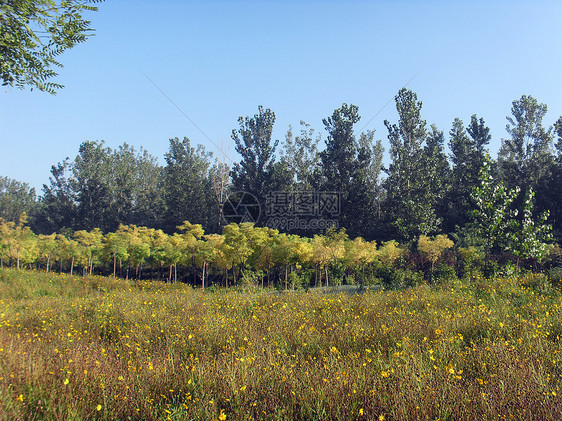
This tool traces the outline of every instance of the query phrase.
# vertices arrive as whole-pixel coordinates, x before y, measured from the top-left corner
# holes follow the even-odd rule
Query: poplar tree
[[[252,117],[242,117],[238,118],[239,128],[232,131],[232,138],[235,143],[235,149],[241,156],[241,161],[234,164],[231,173],[233,191],[243,191],[253,194],[263,204],[270,188],[273,183],[273,178],[275,174],[275,151],[278,145],[278,140],[272,141],[273,126],[275,122],[275,113],[269,109],[265,109],[260,105],[257,113]]]
[[[514,228],[516,223],[515,218],[517,213],[510,207],[520,191],[519,187],[512,189],[506,188],[503,182],[495,180],[492,175],[491,164],[491,159],[487,155],[480,172],[480,184],[472,190],[472,199],[474,203],[474,208],[471,212],[472,222],[468,225],[468,229],[472,238],[482,247],[487,254],[493,251],[500,251],[508,248],[508,244],[510,235]]]
[[[386,222],[386,237],[393,238],[403,241],[412,241],[421,235],[426,235],[437,232],[441,222],[436,213],[435,207],[437,200],[436,192],[432,191],[430,187],[434,183],[435,172],[427,168],[428,156],[424,151],[424,146],[428,138],[426,123],[421,117],[422,102],[417,100],[417,94],[403,87],[394,98],[399,118],[398,124],[393,124],[385,120],[390,144],[390,153],[391,163],[386,171],[388,175],[384,183],[386,197],[383,208]]]
[[[512,116],[507,117],[508,122],[506,130],[510,137],[502,140],[502,144],[498,156],[498,164],[501,177],[510,187],[519,186],[526,192],[531,188],[536,190],[548,175],[553,163],[552,144],[553,138],[551,129],[545,129],[543,125],[543,119],[547,111],[547,104],[541,104],[531,96],[524,95],[518,100],[513,101],[511,111]]]
[[[360,119],[357,106],[344,104],[340,108],[335,110],[331,116],[323,120],[325,128],[328,133],[325,150],[320,153],[324,190],[338,193],[340,198],[340,226],[347,228],[350,236],[370,236],[372,227],[373,207],[375,187],[371,170],[373,157],[373,132],[360,135],[360,141],[355,137],[354,126]]]
[[[189,139],[185,137],[182,141],[178,138],[170,139],[170,145],[169,150],[165,155],[166,166],[164,168],[164,199],[166,208],[163,226],[164,230],[171,234],[177,226],[186,221],[196,224],[200,224],[205,228],[214,222],[214,216],[211,221],[211,204],[210,183],[208,175],[211,155],[202,145],[192,147]]]
[[[483,164],[486,151],[485,147],[489,142],[491,138],[489,131],[482,118],[478,119],[476,115],[472,115],[470,125],[466,129],[461,119],[457,118],[453,121],[452,127],[449,132],[450,138],[449,142],[450,158],[452,164],[451,177],[451,188],[446,198],[447,210],[443,226],[446,232],[452,232],[457,227],[463,227],[470,219],[470,212],[472,205],[470,197],[472,191],[479,183],[479,174]]]

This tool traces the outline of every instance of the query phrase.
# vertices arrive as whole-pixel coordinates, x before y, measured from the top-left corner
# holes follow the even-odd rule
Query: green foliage
[[[389,134],[391,162],[387,170],[388,176],[385,180],[386,197],[383,206],[390,236],[401,241],[412,241],[420,235],[426,235],[437,232],[441,222],[436,213],[436,206],[444,194],[443,189],[434,187],[442,185],[441,177],[447,175],[439,173],[442,163],[442,137],[433,131],[430,144],[426,143],[429,137],[426,125],[426,121],[421,119],[421,103],[414,92],[403,88],[399,92],[395,99],[399,120],[398,125],[385,121]]]
[[[546,258],[550,250],[551,246],[547,243],[552,241],[552,226],[547,223],[548,216],[548,212],[543,213],[535,221],[533,216],[535,192],[530,188],[525,198],[523,216],[522,221],[517,221],[513,230],[510,234],[509,249],[517,258],[529,259],[533,259],[540,263]]]
[[[260,203],[264,203],[268,192],[275,183],[275,158],[274,154],[278,144],[278,140],[272,141],[273,126],[276,118],[274,112],[269,109],[264,109],[260,104],[257,114],[252,117],[238,118],[239,128],[232,131],[232,138],[235,143],[235,149],[241,156],[241,161],[233,166],[231,173],[233,190],[248,192],[256,196]]]
[[[54,94],[59,89],[64,88],[61,84],[49,81],[58,75],[53,68],[62,67],[58,58],[63,52],[86,40],[93,32],[90,26],[90,21],[83,19],[83,13],[89,11],[96,11],[97,7],[87,4],[98,2],[83,0],[66,0],[62,1],[48,0],[8,0],[0,2],[0,74],[3,84],[23,88],[27,86]]]
[[[462,265],[463,275],[466,276],[470,279],[481,273],[479,272],[483,265],[484,261],[484,254],[477,248],[473,246],[470,246],[465,248],[459,246],[458,252],[461,258]]]
[[[314,129],[304,121],[300,121],[301,129],[300,135],[294,136],[290,125],[283,144],[281,161],[285,162],[290,173],[294,175],[292,187],[296,191],[311,191],[315,188],[319,188],[320,166],[320,156],[318,152],[318,145],[321,139],[321,135],[314,137]]]
[[[397,266],[383,265],[375,271],[376,276],[381,282],[385,289],[403,289],[422,285],[425,281],[425,277],[423,272]]]
[[[37,237],[26,224],[27,222],[27,216],[23,212],[17,224],[13,222],[4,222],[0,217],[0,265],[3,266],[5,257],[11,261],[18,270],[23,267],[34,262],[38,258],[37,245]]]
[[[211,154],[201,145],[193,148],[188,137],[181,140],[175,138],[170,140],[169,150],[165,155],[166,166],[163,175],[163,194],[165,205],[164,229],[169,233],[173,232],[176,226],[185,221],[189,221],[206,226],[210,223],[211,217],[209,210],[211,198],[209,191],[211,187],[208,176],[209,172]]]
[[[472,191],[479,183],[479,174],[485,158],[486,146],[490,140],[489,128],[485,126],[484,120],[473,115],[469,126],[465,129],[462,120],[456,118],[449,133],[450,137],[449,146],[451,153],[450,159],[452,164],[451,179],[451,187],[447,193],[444,228],[448,232],[452,232],[455,226],[463,227],[470,219],[470,212],[472,205],[470,198]]]
[[[438,283],[446,283],[451,282],[458,281],[458,277],[454,267],[445,263],[441,263],[436,266],[432,272],[432,281]]]
[[[23,183],[6,177],[0,177],[0,217],[6,221],[11,221],[17,223],[24,212],[30,216],[34,216],[37,206],[35,189],[30,187],[27,183]]]
[[[499,168],[503,178],[510,187],[518,186],[526,191],[530,188],[536,189],[541,179],[547,176],[553,161],[551,149],[552,143],[552,131],[544,128],[542,121],[547,111],[547,105],[539,103],[536,99],[531,96],[524,95],[518,100],[514,101],[511,111],[513,117],[507,117],[508,123],[505,129],[511,137],[502,140],[502,144],[498,157]]]
[[[293,271],[288,275],[289,285],[290,289],[295,290],[302,290],[308,284],[309,280],[309,273],[306,272],[301,274],[297,271]]]
[[[161,169],[158,165],[155,158],[142,149],[139,153],[132,147],[125,143],[115,150],[105,146],[105,142],[87,141],[80,145],[78,154],[72,162],[68,159],[51,167],[50,185],[43,185],[43,195],[36,215],[32,220],[32,228],[39,233],[48,234],[66,229],[77,230],[99,228],[105,232],[116,230],[121,225],[136,224],[146,226],[152,226],[163,223],[164,213],[164,189],[161,182]],[[178,219],[173,226],[182,221]]]
[[[374,225],[372,216],[377,182],[381,168],[378,156],[374,155],[379,150],[373,144],[374,132],[362,133],[358,140],[354,132],[354,125],[360,121],[359,109],[356,105],[343,103],[341,107],[335,110],[330,117],[323,119],[323,123],[328,134],[326,141],[326,149],[320,152],[323,180],[322,188],[326,191],[331,191],[339,194],[340,215],[338,217],[341,227],[349,227],[351,236],[360,236],[373,237]],[[378,142],[378,147],[382,148]]]
[[[559,267],[554,267],[549,270],[548,272],[548,276],[550,281],[552,285],[559,287],[562,285],[562,266],[557,266]]]
[[[510,207],[519,192],[518,188],[508,191],[502,183],[495,182],[491,174],[491,162],[488,156],[480,170],[480,185],[473,190],[472,195],[472,199],[475,205],[475,209],[471,213],[473,220],[469,226],[478,238],[482,239],[485,252],[489,252],[494,249],[502,249],[506,247],[509,235],[515,223],[514,218],[516,214]]]
[[[514,262],[514,269],[537,262],[542,269],[552,238],[545,210],[551,209],[554,237],[560,236],[562,169],[562,117],[549,130],[542,126],[547,107],[528,95],[514,102],[508,128],[510,139],[504,139],[497,164],[485,152],[491,136],[483,120],[473,115],[467,128],[456,118],[450,131],[451,170],[444,151],[445,134],[421,118],[422,104],[415,93],[404,88],[394,97],[399,120],[395,125],[387,122],[391,159],[384,182],[379,181],[383,154],[381,140],[374,142],[374,131],[355,134],[354,127],[360,120],[358,106],[344,104],[323,121],[327,134],[325,151],[318,152],[319,136],[303,121],[300,137],[288,133],[280,161],[275,160],[277,141],[272,140],[275,113],[260,106],[255,116],[238,119],[240,127],[231,134],[242,160],[232,168],[233,185],[229,185],[227,165],[218,161],[211,167],[212,154],[200,146],[192,147],[189,139],[171,139],[165,167],[160,167],[154,157],[125,144],[114,150],[101,141],[82,142],[76,157],[53,166],[49,186],[45,185],[39,203],[34,203],[34,192],[27,184],[0,177],[0,218],[4,218],[0,249],[1,265],[18,266],[33,264],[48,270],[57,262],[59,270],[73,270],[75,264],[85,270],[117,274],[135,267],[139,279],[144,267],[153,278],[173,280],[179,280],[205,285],[237,283],[245,271],[261,271],[261,284],[289,287],[290,278],[311,271],[313,285],[376,282],[378,268],[395,264],[414,272],[431,265],[432,274],[447,246],[427,237],[443,231],[454,237],[464,261],[456,266],[464,276],[477,277],[485,260],[485,273],[500,273],[506,260]],[[229,190],[252,191],[263,203],[269,191],[334,191],[340,194],[341,224],[345,229],[304,238],[249,224],[223,226],[221,207]],[[31,228],[17,225],[23,211],[30,215]],[[16,229],[30,233],[26,244],[18,244]],[[364,240],[397,238],[402,244],[388,240],[377,250],[377,242]],[[87,237],[98,229],[102,240],[91,243]],[[489,261],[508,251],[495,269]],[[406,252],[415,249],[417,240],[421,256]],[[518,179],[525,194],[517,195]],[[557,157],[552,148],[555,136]],[[173,233],[179,226],[182,233]]]
[[[51,166],[51,172],[52,176],[49,179],[49,185],[43,184],[43,195],[40,200],[40,206],[37,217],[33,226],[34,230],[40,233],[47,234],[54,232],[59,232],[62,230],[75,228],[77,216],[76,207],[76,192],[74,180],[72,176],[72,165],[68,157],[64,161],[60,162],[56,165]]]

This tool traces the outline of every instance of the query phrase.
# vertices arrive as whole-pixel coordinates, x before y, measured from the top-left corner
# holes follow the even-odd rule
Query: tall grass
[[[278,295],[259,293],[242,294],[233,291],[203,292],[181,285],[129,282],[100,277],[76,277],[5,269],[0,271],[0,420],[133,419],[137,420],[262,419],[340,420],[483,419],[562,419],[560,358],[562,327],[562,296],[537,277],[522,279],[477,279],[470,284],[459,283],[389,292],[369,292],[356,296],[301,293]]]

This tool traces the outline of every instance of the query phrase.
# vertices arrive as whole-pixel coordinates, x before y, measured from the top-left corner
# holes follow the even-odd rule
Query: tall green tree
[[[358,144],[355,137],[354,126],[360,119],[357,105],[348,105],[344,103],[341,108],[336,109],[330,117],[323,119],[323,123],[328,134],[325,149],[320,153],[323,175],[325,179],[324,186],[328,189],[336,191],[348,190],[351,181],[357,169]]]
[[[427,165],[429,156],[424,149],[428,136],[426,121],[421,118],[422,102],[417,100],[417,94],[403,87],[395,97],[396,108],[399,116],[398,124],[392,124],[388,121],[384,121],[388,131],[388,138],[390,142],[390,155],[391,161],[386,171],[388,176],[383,184],[386,191],[386,197],[383,208],[386,222],[386,237],[395,238],[401,241],[412,241],[422,235],[426,235],[437,232],[441,222],[438,217],[435,209],[438,197],[431,187],[435,174],[433,170],[428,171]]]
[[[516,224],[516,212],[511,206],[520,191],[519,187],[512,189],[507,188],[501,180],[495,180],[492,174],[492,161],[487,155],[479,174],[480,184],[473,189],[472,196],[474,207],[471,213],[472,221],[468,226],[467,245],[480,245],[487,254],[493,251],[500,251],[508,248],[510,236]]]
[[[372,217],[374,218],[370,224],[374,229],[380,223],[382,216],[381,204],[384,199],[384,190],[382,186],[381,174],[384,168],[383,164],[384,150],[381,139],[374,141],[374,131],[368,131],[366,132],[362,132],[359,137],[359,144],[360,150],[370,151],[370,160],[365,169],[365,176],[367,180],[367,185],[371,190],[370,195],[373,199]]]
[[[540,103],[531,96],[524,95],[518,100],[512,101],[511,116],[507,117],[508,123],[505,128],[510,137],[502,140],[502,145],[498,155],[498,163],[499,173],[501,177],[510,188],[518,186],[524,191],[515,202],[521,216],[524,211],[524,198],[531,189],[536,193],[535,204],[537,212],[541,213],[561,207],[559,197],[554,193],[557,189],[557,167],[553,147],[554,136],[553,129],[544,127],[543,120],[548,110],[547,105]],[[559,219],[556,210],[553,214],[557,230],[559,229]]]
[[[531,187],[525,196],[523,214],[521,222],[517,221],[511,234],[508,248],[517,258],[517,265],[518,267],[521,259],[533,259],[540,263],[548,254],[550,250],[550,245],[546,243],[552,242],[552,226],[547,222],[549,214],[548,210],[537,217],[534,216],[534,199],[535,193]]]
[[[58,232],[62,229],[72,229],[75,227],[77,215],[77,207],[75,185],[75,181],[72,174],[72,164],[68,157],[66,159],[51,167],[51,176],[49,179],[49,185],[43,184],[43,194],[40,199],[40,206],[36,217],[33,222],[33,230],[39,233],[48,234]]]
[[[211,203],[212,215],[209,222],[209,230],[216,233],[222,232],[223,222],[223,205],[231,188],[230,177],[230,169],[224,160],[220,160],[217,158],[209,170],[209,178],[211,190]]]
[[[211,207],[211,190],[208,174],[210,163],[211,153],[207,152],[203,146],[192,147],[189,138],[180,139],[170,139],[169,151],[165,155],[166,165],[164,169],[164,192],[166,211],[163,227],[168,233],[172,233],[181,222],[188,221],[195,224],[201,224],[205,229],[211,222],[211,217],[213,213]]]
[[[68,159],[51,168],[50,186],[44,185],[39,211],[36,218],[32,220],[34,229],[38,232],[48,234],[66,228],[77,230],[99,228],[104,232],[113,231],[121,224],[137,224],[147,226],[154,226],[162,222],[163,214],[163,199],[160,192],[162,183],[161,169],[158,165],[155,158],[142,149],[138,152],[126,143],[114,150],[105,146],[103,141],[87,141],[80,144],[78,156],[72,161]]]
[[[481,165],[484,161],[484,156],[487,152],[486,149],[486,145],[488,145],[491,139],[490,129],[486,125],[483,118],[478,119],[476,115],[471,115],[471,121],[467,129],[467,131],[470,136],[472,140],[472,148],[477,158],[481,161]]]
[[[452,127],[449,133],[450,137],[449,143],[450,159],[452,164],[451,175],[451,187],[446,198],[447,210],[443,223],[443,227],[446,232],[453,232],[456,227],[463,227],[470,219],[470,212],[472,205],[470,197],[472,191],[479,183],[479,173],[484,161],[487,151],[485,147],[489,142],[491,138],[489,131],[482,118],[478,119],[476,115],[472,115],[470,125],[466,129],[461,119],[457,118],[453,121]]]
[[[99,228],[104,232],[111,231],[117,228],[118,222],[114,220],[112,199],[113,153],[112,149],[105,146],[104,142],[86,141],[80,145],[79,152],[74,161],[72,168],[77,205],[76,228],[88,230]]]
[[[0,177],[0,217],[6,221],[11,221],[17,223],[24,212],[32,217],[35,213],[37,207],[37,203],[35,189],[30,187],[27,183],[17,181],[8,177]]]
[[[156,158],[143,149],[138,152],[133,147],[125,143],[113,152],[111,182],[111,213],[116,224],[146,226],[153,227],[161,223],[164,209],[164,202],[160,191],[162,187],[162,169],[158,164]]]
[[[427,185],[424,186],[427,191],[427,197],[433,200],[435,211],[439,220],[442,222],[447,213],[447,196],[452,188],[450,173],[451,172],[448,159],[444,149],[445,139],[443,131],[439,130],[435,125],[431,125],[431,129],[428,134],[424,148],[424,160],[426,175]]]
[[[339,193],[340,200],[340,225],[348,229],[349,236],[371,236],[369,231],[373,224],[373,207],[375,187],[372,175],[373,132],[365,134],[361,138],[361,142],[355,137],[354,126],[360,119],[357,106],[344,103],[340,108],[336,109],[330,117],[323,119],[324,126],[328,134],[325,148],[320,154],[323,178],[323,190]]]
[[[235,143],[235,149],[241,156],[240,162],[234,164],[231,171],[232,185],[234,191],[243,191],[253,194],[261,204],[262,209],[265,209],[265,203],[268,193],[272,191],[285,190],[290,183],[290,175],[285,164],[275,160],[275,152],[279,142],[271,138],[276,117],[274,112],[269,109],[265,109],[260,105],[257,113],[252,117],[242,117],[238,118],[239,128],[232,131],[232,138]]]
[[[562,201],[558,198],[562,197],[562,116],[554,123],[554,132],[557,139],[555,144],[556,158],[554,169],[550,182],[550,186],[551,198],[556,198],[556,201],[547,208],[551,211],[550,220],[553,225],[554,231],[554,236],[559,243],[562,242]]]
[[[321,135],[314,136],[314,129],[304,121],[300,121],[301,128],[300,135],[294,136],[292,126],[290,126],[286,136],[285,141],[282,146],[282,156],[281,160],[285,162],[290,173],[293,174],[292,184],[295,191],[310,191],[319,187],[320,177],[321,177],[320,156],[318,149],[318,145],[321,139]]]
[[[559,163],[562,159],[562,116],[555,122],[554,127],[554,131],[557,137],[557,141],[555,147],[556,147],[557,155],[557,160]]]
[[[547,105],[539,103],[536,99],[531,96],[524,95],[518,100],[513,101],[511,111],[512,116],[507,117],[508,122],[506,130],[510,137],[502,140],[502,144],[498,156],[498,164],[500,175],[509,187],[519,186],[526,192],[531,188],[535,190],[538,195],[542,195],[541,186],[549,176],[554,162],[552,147],[553,138],[551,129],[546,129],[543,125],[543,119],[547,112]]]
[[[58,75],[54,69],[62,66],[57,58],[65,51],[86,40],[93,32],[90,21],[83,19],[83,13],[90,11],[96,11],[98,7],[88,4],[99,2],[95,0],[66,0],[62,1],[48,0],[5,0],[0,3],[0,74],[3,84],[23,88],[27,86],[54,94],[64,85],[49,81]]]

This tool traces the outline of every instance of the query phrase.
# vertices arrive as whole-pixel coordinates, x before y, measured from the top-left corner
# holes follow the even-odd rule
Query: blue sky
[[[230,136],[239,116],[254,115],[259,104],[272,109],[277,117],[273,138],[283,140],[290,124],[297,129],[302,119],[326,137],[322,121],[344,102],[358,105],[362,119],[356,127],[376,130],[375,136],[389,149],[384,119],[396,122],[397,116],[393,102],[384,107],[407,81],[423,103],[422,117],[447,133],[455,116],[467,123],[473,113],[484,118],[492,133],[491,153],[496,156],[513,100],[530,94],[549,107],[545,123],[550,126],[562,113],[562,2],[550,1],[329,1],[131,1],[109,0],[99,5],[99,12],[88,15],[97,35],[60,57],[64,66],[56,80],[66,86],[56,96],[4,87],[0,95],[0,173],[39,188],[48,181],[51,166],[67,157],[75,158],[80,143],[86,140],[103,140],[114,149],[125,141],[138,149],[142,146],[162,162],[171,137],[189,137],[194,145],[200,143],[215,153],[218,146],[228,150],[232,161],[238,160]],[[205,134],[200,131],[147,79],[151,79]]]

